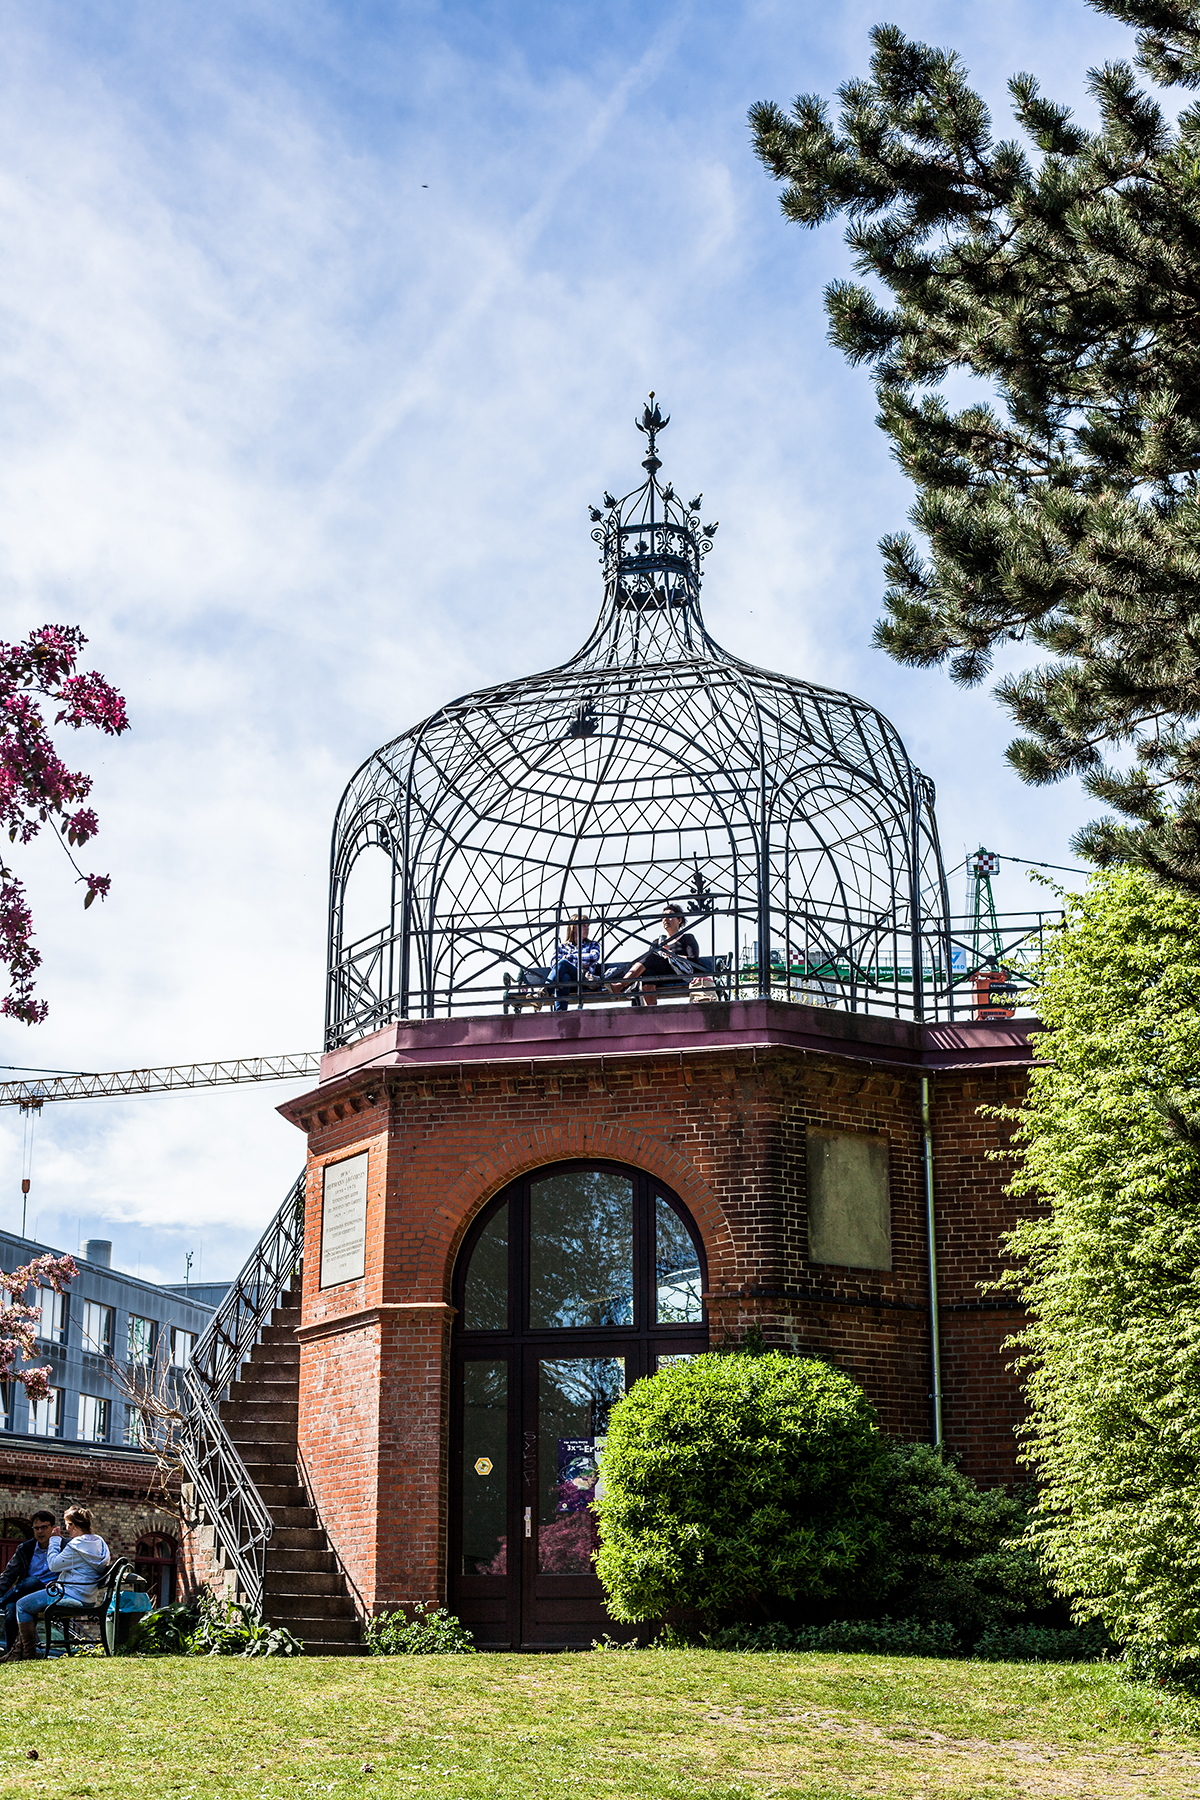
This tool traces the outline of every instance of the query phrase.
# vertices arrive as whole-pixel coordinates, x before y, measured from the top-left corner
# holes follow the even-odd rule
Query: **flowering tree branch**
[[[15,645],[0,641],[0,829],[7,828],[9,843],[27,844],[52,820],[79,882],[85,885],[84,908],[108,894],[111,877],[82,871],[71,852],[89,841],[99,829],[95,810],[81,804],[91,792],[92,777],[68,768],[56,752],[39,696],[57,706],[52,723],[76,729],[91,725],[108,735],[119,735],[129,728],[123,696],[96,672],[76,673],[76,662],[87,640],[79,628],[45,625]],[[10,991],[0,1002],[0,1013],[33,1025],[47,1017],[47,1003],[34,997],[34,980],[42,957],[33,944],[32,917],[22,882],[0,861],[0,963],[9,970]]]
[[[8,1274],[0,1270],[0,1294],[3,1304],[0,1314],[0,1385],[14,1379],[23,1385],[31,1403],[45,1399],[49,1391],[50,1366],[18,1367],[18,1359],[32,1360],[36,1349],[37,1328],[41,1315],[40,1306],[26,1304],[25,1297],[30,1285],[45,1286],[60,1294],[79,1272],[71,1255],[56,1257],[45,1253]]]

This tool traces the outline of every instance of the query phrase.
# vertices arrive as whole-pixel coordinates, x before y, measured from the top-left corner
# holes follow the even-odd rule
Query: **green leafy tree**
[[[878,1502],[883,1473],[883,1444],[867,1397],[851,1379],[823,1362],[771,1352],[759,1355],[711,1354],[670,1366],[634,1386],[612,1411],[602,1462],[603,1491],[597,1506],[601,1546],[595,1563],[613,1617],[627,1621],[655,1620],[676,1609],[693,1611],[706,1621],[775,1614],[782,1604],[827,1599],[877,1554],[881,1533]]]
[[[1100,1619],[1119,1640],[1179,1659],[1200,1656],[1200,900],[1127,867],[1094,878],[1086,896],[1069,900],[1066,924],[1042,969],[1038,1009],[1047,1029],[1025,1101],[1016,1112],[1019,1167],[1013,1190],[1044,1205],[1007,1239],[1018,1264],[1007,1278],[1027,1307],[1030,1323],[1020,1339],[1031,1411],[1026,1452],[1042,1484],[1032,1530],[1043,1560],[1080,1619]]]
[[[879,422],[919,493],[909,518],[925,544],[902,532],[881,542],[889,584],[876,641],[907,665],[948,664],[953,680],[971,686],[987,676],[996,650],[1018,644],[1046,659],[1002,678],[996,690],[1021,730],[1007,756],[1025,781],[1044,784],[1077,773],[1091,796],[1116,811],[1079,832],[1075,850],[1101,864],[1132,860],[1200,893],[1200,147],[1200,107],[1190,106],[1173,125],[1124,61],[1090,72],[1099,129],[1085,130],[1026,73],[1008,83],[1022,142],[994,139],[991,118],[957,54],[910,41],[894,26],[877,27],[869,77],[844,84],[836,124],[821,97],[803,94],[788,111],[767,101],[751,109],[754,149],[781,183],[784,216],[809,228],[844,213],[858,281],[836,281],[826,292],[831,338],[851,362],[872,368],[880,406]],[[1200,5],[1164,0],[1091,0],[1100,9],[1139,28],[1137,63],[1156,83],[1200,87]],[[980,378],[987,395],[956,409],[942,388],[954,372]]]

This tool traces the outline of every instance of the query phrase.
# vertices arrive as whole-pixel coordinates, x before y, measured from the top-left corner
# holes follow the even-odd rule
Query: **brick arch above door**
[[[441,1291],[448,1301],[455,1262],[465,1235],[481,1208],[511,1181],[533,1169],[557,1162],[592,1159],[629,1165],[663,1181],[686,1207],[701,1235],[707,1262],[710,1287],[719,1287],[732,1260],[732,1238],[727,1219],[713,1191],[692,1162],[654,1134],[603,1120],[560,1120],[517,1133],[500,1141],[485,1157],[478,1158],[452,1183],[431,1221],[426,1254],[444,1256],[440,1271],[429,1270],[433,1287],[440,1275]]]

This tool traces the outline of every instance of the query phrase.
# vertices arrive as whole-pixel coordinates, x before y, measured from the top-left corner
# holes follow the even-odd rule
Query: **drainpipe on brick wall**
[[[921,1112],[923,1140],[929,1277],[929,1305],[933,1385],[934,1445],[940,1447],[943,1440],[942,1409],[942,1374],[941,1370],[933,1158],[933,1143],[929,1077],[921,1076]]]

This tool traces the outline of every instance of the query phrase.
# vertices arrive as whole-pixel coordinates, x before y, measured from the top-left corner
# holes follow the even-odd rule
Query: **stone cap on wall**
[[[1029,1066],[1037,1060],[1030,1038],[1042,1029],[1038,1019],[921,1023],[761,999],[710,1004],[644,1008],[590,1006],[579,1010],[396,1022],[321,1057],[321,1087],[366,1070],[595,1057],[700,1054],[742,1049],[788,1048],[926,1072],[994,1066]],[[294,1100],[278,1110],[289,1114]]]

